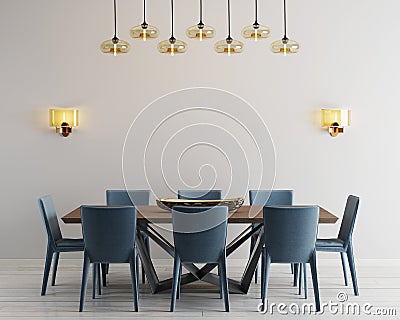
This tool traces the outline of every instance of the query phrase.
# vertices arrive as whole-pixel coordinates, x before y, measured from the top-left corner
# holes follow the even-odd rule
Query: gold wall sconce
[[[347,109],[322,109],[322,127],[328,127],[328,131],[332,137],[336,137],[340,133],[344,133],[344,126],[350,126],[350,117],[351,111]]]
[[[49,123],[50,127],[56,127],[56,132],[65,137],[67,137],[72,131],[72,127],[78,126],[79,113],[77,109],[49,109]]]

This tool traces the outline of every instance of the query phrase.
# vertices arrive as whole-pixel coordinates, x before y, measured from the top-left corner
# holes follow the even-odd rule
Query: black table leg
[[[138,252],[150,286],[151,292],[156,293],[172,289],[172,278],[160,281],[157,274],[146,246],[145,241],[141,232],[145,234],[170,255],[174,256],[174,246],[150,225],[144,225],[138,224],[137,241]],[[250,256],[243,274],[240,281],[228,279],[229,292],[234,293],[238,293],[247,294],[251,283],[252,277],[257,266],[263,245],[263,239],[262,225],[252,229],[248,228],[246,229],[227,245],[226,251],[228,256],[238,249],[244,243],[259,231],[256,243]],[[210,272],[218,265],[214,263],[207,264],[200,269],[192,263],[185,263],[182,265],[190,272],[181,276],[181,284],[187,284],[195,281],[200,280],[219,286],[219,276]]]

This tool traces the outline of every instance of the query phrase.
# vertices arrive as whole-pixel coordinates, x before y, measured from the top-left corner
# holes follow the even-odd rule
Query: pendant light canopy
[[[158,45],[158,51],[161,53],[167,53],[171,55],[172,56],[177,53],[182,53],[186,52],[187,48],[187,44],[181,40],[177,40],[174,36],[174,13],[173,0],[171,0],[171,37],[167,40],[161,41]]]
[[[190,27],[186,30],[186,34],[188,38],[197,39],[201,40],[206,39],[213,38],[215,34],[215,32],[214,28],[208,25],[205,25],[202,20],[202,15],[203,7],[202,0],[200,0],[200,20],[198,24]]]
[[[149,39],[157,38],[159,34],[159,31],[157,27],[150,25],[146,22],[146,0],[143,0],[143,21],[141,25],[138,25],[131,28],[130,32],[130,36],[133,38],[137,39],[141,39],[145,42],[148,38]]]
[[[117,26],[116,5],[116,0],[114,0],[114,35],[112,39],[104,41],[100,46],[101,51],[104,53],[112,54],[115,56],[118,54],[126,53],[129,52],[130,47],[129,43],[123,40],[120,40],[117,36]]]
[[[283,0],[284,6],[284,35],[282,39],[280,40],[274,41],[271,45],[271,51],[274,53],[280,53],[285,55],[288,54],[296,53],[299,51],[300,45],[296,41],[288,39],[286,33],[286,0]]]
[[[268,26],[260,25],[258,22],[258,0],[255,0],[255,22],[251,25],[244,27],[242,31],[242,35],[243,37],[248,39],[249,38],[255,40],[253,41],[258,41],[258,39],[263,39],[268,38],[270,34],[270,30]]]
[[[228,35],[226,39],[218,41],[219,42],[215,43],[214,48],[217,53],[224,53],[230,56],[232,54],[237,53],[241,53],[243,50],[243,43],[237,40],[235,40],[231,37],[230,14],[230,0],[227,0],[228,14]]]

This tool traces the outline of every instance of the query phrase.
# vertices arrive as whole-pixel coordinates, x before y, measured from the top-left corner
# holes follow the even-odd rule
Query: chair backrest
[[[188,199],[193,200],[191,199],[198,200],[216,200],[221,199],[222,195],[222,190],[178,190],[178,199]]]
[[[279,205],[293,205],[293,190],[249,190],[250,205],[262,206]]]
[[[344,241],[345,246],[349,245],[348,244],[351,239],[355,223],[358,210],[359,202],[359,197],[353,195],[349,195],[346,204],[344,214],[342,220],[341,226],[339,232],[338,238]]]
[[[150,190],[106,190],[106,201],[107,205],[132,205],[136,206],[141,205],[149,205],[150,194]]]
[[[290,263],[302,263],[309,262],[312,255],[315,250],[315,245],[318,227],[319,211],[319,206],[267,206],[263,208],[264,222],[264,238],[267,251],[271,258],[271,262]]]
[[[55,248],[57,240],[62,239],[62,234],[59,225],[55,207],[52,197],[50,195],[46,195],[46,196],[39,198],[38,202],[40,211],[41,213],[47,235],[49,240]]]
[[[203,207],[197,207],[175,206],[172,210],[173,233],[175,249],[175,253],[179,256],[182,262],[207,263],[219,262],[222,256],[225,252],[228,212],[227,206]]]
[[[91,262],[100,263],[121,263],[128,262],[133,256],[133,251],[135,243],[136,227],[136,208],[132,206],[109,207],[105,206],[81,206],[81,213],[82,229],[85,251],[88,255]]]

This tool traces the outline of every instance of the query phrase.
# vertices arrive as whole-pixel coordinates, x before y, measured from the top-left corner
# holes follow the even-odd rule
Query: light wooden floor
[[[368,303],[372,305],[372,311],[381,306],[387,312],[396,312],[397,316],[368,316],[364,314],[357,316],[332,315],[327,311],[322,315],[280,315],[276,309],[273,315],[257,313],[260,290],[259,285],[253,284],[248,295],[230,294],[231,313],[223,313],[223,303],[216,288],[202,282],[182,287],[182,298],[177,301],[176,311],[169,314],[170,292],[152,295],[146,285],[140,286],[139,313],[132,312],[132,304],[129,269],[128,265],[112,265],[109,276],[109,286],[103,290],[103,295],[95,300],[91,300],[91,285],[89,280],[88,293],[84,313],[78,313],[79,296],[82,264],[81,260],[73,259],[66,259],[61,255],[56,286],[49,286],[46,296],[40,297],[43,264],[43,260],[0,260],[0,318],[11,319],[66,319],[85,318],[108,319],[130,318],[153,319],[193,319],[197,318],[208,319],[267,319],[271,318],[294,319],[305,319],[323,317],[329,319],[395,319],[400,319],[400,271],[399,264],[362,261],[358,266],[360,297],[354,297],[351,287],[344,287],[341,270],[340,259],[320,262],[319,267],[320,295],[322,303],[338,302],[337,296],[339,292],[345,292],[348,296],[348,301],[342,304],[357,303],[361,305]],[[292,278],[289,265],[273,265],[269,289],[269,304],[274,303],[296,304],[301,307],[303,303],[314,301],[311,289],[308,301],[297,295],[297,289],[292,286]],[[236,278],[240,277],[241,268],[238,263],[230,263],[228,271],[229,277]],[[163,279],[171,276],[171,265],[159,266],[160,278]]]

